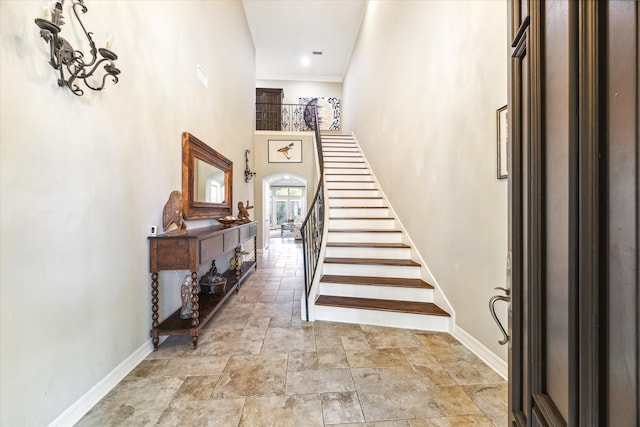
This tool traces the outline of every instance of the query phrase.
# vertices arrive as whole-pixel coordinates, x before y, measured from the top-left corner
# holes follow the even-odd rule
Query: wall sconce
[[[249,182],[256,174],[256,173],[251,171],[249,167],[249,163],[248,156],[250,150],[246,149],[245,152],[245,169],[244,173],[245,177],[245,182]]]
[[[50,64],[54,69],[59,70],[60,74],[58,81],[59,86],[67,86],[76,96],[82,96],[85,92],[75,83],[79,78],[89,88],[95,91],[103,90],[107,76],[110,76],[115,85],[118,81],[119,69],[115,67],[114,63],[117,59],[117,55],[111,51],[111,40],[107,40],[106,47],[97,49],[91,35],[93,33],[87,31],[78,14],[78,7],[84,14],[88,10],[83,0],[73,0],[73,11],[89,42],[91,53],[91,62],[85,62],[84,54],[80,50],[75,50],[67,40],[60,36],[61,27],[64,23],[62,15],[64,0],[58,0],[55,5],[53,11],[47,10],[44,18],[36,18],[35,23],[40,29],[40,35],[50,46]],[[100,65],[106,62],[103,68],[105,73],[102,77],[100,86],[93,86],[88,79],[94,75]],[[98,60],[97,52],[103,57]],[[97,82],[101,81],[96,74]]]

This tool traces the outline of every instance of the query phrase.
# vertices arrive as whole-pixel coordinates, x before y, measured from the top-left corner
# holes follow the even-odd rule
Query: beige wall
[[[344,82],[343,130],[355,133],[385,192],[424,260],[455,310],[457,325],[502,359],[507,359],[507,347],[498,345],[499,333],[489,314],[487,306],[496,286],[506,286],[505,263],[507,252],[507,181],[496,179],[496,110],[507,103],[506,1],[371,1]],[[500,308],[502,320],[506,321],[506,308],[503,304]]]
[[[265,196],[263,192],[263,181],[271,175],[278,173],[289,173],[294,174],[305,179],[307,183],[307,211],[315,193],[317,185],[316,162],[316,150],[312,132],[278,132],[272,133],[265,131],[257,131],[255,137],[255,147],[254,160],[256,176],[252,180],[255,196],[254,209],[250,216],[258,222],[258,248],[262,249],[266,246],[263,236],[265,219],[263,213],[263,200]],[[302,163],[268,163],[268,142],[269,138],[280,140],[285,139],[302,140]]]
[[[151,304],[147,234],[151,224],[161,225],[161,212],[171,190],[181,189],[181,132],[189,131],[234,162],[234,201],[253,199],[253,186],[243,181],[244,149],[254,149],[255,51],[240,1],[135,1],[119,2],[92,0],[84,21],[100,46],[109,30],[115,35],[113,50],[120,56],[121,83],[77,97],[56,85],[57,75],[48,64],[48,49],[33,22],[46,2],[0,1],[0,213],[0,426],[47,425],[136,351],[147,345],[151,323]],[[181,304],[177,284],[184,272],[161,274],[161,309],[163,317]],[[87,46],[75,40],[79,28],[68,9],[63,34],[76,46]],[[208,74],[209,86],[206,90],[195,77],[197,62]],[[190,228],[211,222],[189,223]]]

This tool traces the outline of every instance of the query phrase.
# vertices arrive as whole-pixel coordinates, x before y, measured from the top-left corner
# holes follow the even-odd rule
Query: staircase
[[[423,275],[421,265],[411,259],[411,249],[390,210],[354,138],[349,135],[322,135],[325,180],[328,196],[328,235],[315,307],[315,319],[368,324],[426,330],[449,331],[450,315],[434,303],[434,287],[421,279]]]

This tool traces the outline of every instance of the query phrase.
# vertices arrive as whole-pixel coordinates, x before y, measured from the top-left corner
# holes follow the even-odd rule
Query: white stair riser
[[[381,218],[379,219],[329,219],[329,225],[330,229],[359,229],[382,230],[392,230],[396,228],[396,223],[394,219],[385,219]]]
[[[363,232],[354,233],[348,232],[333,232],[329,231],[327,239],[328,242],[345,243],[359,243],[363,242],[378,243],[402,243],[402,233],[379,233],[371,232],[373,233]]]
[[[370,175],[363,174],[347,175],[343,175],[329,174],[325,176],[325,181],[327,185],[332,182],[339,181],[369,181],[373,182]]]
[[[368,190],[372,189],[376,189],[377,187],[376,183],[372,181],[362,182],[338,182],[326,181],[326,185],[329,190],[344,189],[366,189]]]
[[[341,168],[325,164],[325,173],[330,174],[352,174],[369,175],[370,173],[368,168]]]
[[[366,163],[362,163],[361,161],[356,160],[344,162],[338,161],[325,160],[324,165],[325,167],[332,168],[344,168],[348,169],[355,168],[365,168],[367,167]]]
[[[328,283],[320,282],[320,295],[326,295],[361,298],[381,299],[403,301],[433,302],[433,289],[393,287],[387,286],[365,285],[342,284]]]
[[[339,156],[335,156],[324,157],[324,165],[339,166],[357,163],[356,167],[357,166],[362,166],[367,164],[362,164],[363,160],[360,156]]]
[[[323,155],[327,156],[338,155],[343,155],[340,153],[344,153],[349,156],[354,155],[362,156],[362,152],[355,146],[351,146],[327,145],[323,144],[322,151],[323,149]]]
[[[384,199],[380,198],[364,199],[342,198],[337,198],[329,198],[329,207],[344,206],[354,206],[375,207],[379,207],[386,206]]]
[[[364,258],[387,259],[409,259],[411,255],[411,251],[410,248],[390,248],[368,247],[337,247],[327,246],[326,251],[326,257],[335,258]]]
[[[324,306],[315,306],[315,319],[347,323],[365,324],[410,329],[445,332],[449,331],[450,317],[424,315],[409,313],[400,313],[381,311],[343,308]]]
[[[345,153],[325,153],[325,157],[324,159],[325,163],[328,162],[362,162],[362,154],[354,152],[352,153],[347,152]]]
[[[388,208],[342,208],[330,207],[329,212],[329,218],[340,218],[363,217],[388,217],[390,213]]]
[[[329,189],[328,192],[328,198],[337,197],[352,197],[356,198],[361,197],[380,197],[380,193],[377,189],[367,190],[333,190]]]
[[[405,278],[420,279],[420,266],[404,266],[382,265],[339,264],[325,263],[323,265],[323,275],[342,275],[365,276],[378,277],[395,278],[400,277]]]

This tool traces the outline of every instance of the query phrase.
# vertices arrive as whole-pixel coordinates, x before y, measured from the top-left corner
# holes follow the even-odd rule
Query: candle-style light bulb
[[[51,12],[50,7],[43,7],[43,18],[48,21],[51,21]]]
[[[112,45],[114,40],[114,36],[112,32],[109,32],[106,37],[106,44],[105,46],[107,50],[111,50],[112,49]]]

